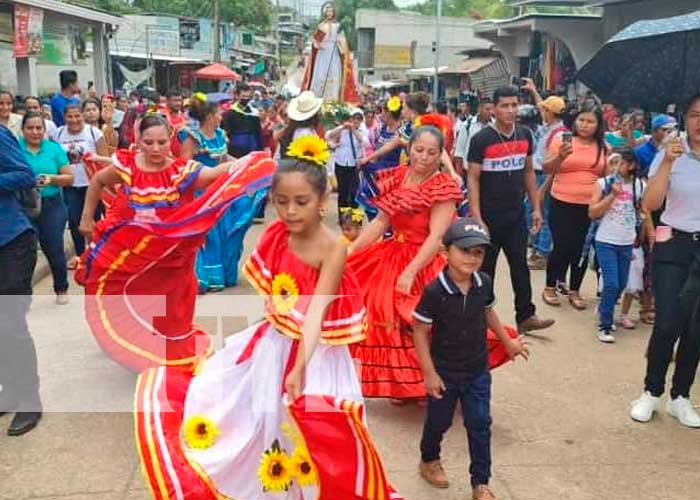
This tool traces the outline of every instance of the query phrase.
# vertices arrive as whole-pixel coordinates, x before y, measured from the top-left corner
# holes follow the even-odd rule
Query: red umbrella
[[[241,78],[239,74],[225,66],[222,64],[216,63],[197,70],[194,74],[195,78],[207,80],[240,80]]]

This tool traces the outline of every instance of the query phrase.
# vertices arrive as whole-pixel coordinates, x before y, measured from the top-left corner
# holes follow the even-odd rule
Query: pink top
[[[578,138],[573,137],[573,153],[563,161],[558,172],[554,177],[551,193],[557,200],[569,203],[588,205],[591,200],[596,181],[604,175],[606,151],[601,152],[597,164],[598,148],[596,144],[589,145],[584,143]],[[562,142],[562,136],[558,135],[552,141],[548,149],[549,156],[558,154]]]

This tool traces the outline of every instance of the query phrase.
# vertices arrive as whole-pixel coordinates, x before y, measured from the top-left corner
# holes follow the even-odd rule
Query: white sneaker
[[[598,333],[598,338],[601,342],[606,343],[615,343],[615,338],[611,333],[609,330],[599,330]]]
[[[69,304],[69,295],[64,293],[65,294],[57,294],[56,297],[56,304],[61,305],[65,305]]]
[[[666,409],[668,413],[679,421],[683,426],[694,428],[700,428],[700,417],[691,404],[688,398],[678,397],[676,399],[668,400]]]
[[[650,392],[646,391],[640,396],[640,398],[632,402],[630,415],[633,420],[640,422],[649,422],[657,408],[660,398],[652,396]]]

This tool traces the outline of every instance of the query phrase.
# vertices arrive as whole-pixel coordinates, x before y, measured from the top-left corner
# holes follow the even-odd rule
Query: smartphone
[[[513,76],[511,82],[512,80],[512,85],[516,86],[519,88],[525,85],[526,83],[524,79],[520,77],[514,76]]]
[[[573,134],[571,131],[566,131],[562,133],[562,143],[567,144],[572,144]]]

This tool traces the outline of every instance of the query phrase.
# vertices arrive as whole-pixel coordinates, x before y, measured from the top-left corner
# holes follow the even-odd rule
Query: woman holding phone
[[[582,310],[587,307],[579,292],[586,267],[579,264],[582,249],[590,224],[588,213],[588,206],[598,179],[604,175],[607,150],[604,139],[605,125],[601,109],[596,106],[584,106],[577,115],[571,133],[565,133],[553,139],[548,149],[548,156],[543,163],[543,170],[550,175],[554,174],[554,179],[552,184],[549,222],[553,243],[553,248],[547,263],[546,284],[542,297],[544,302],[552,306],[561,306],[556,287],[557,279],[569,272],[569,291],[568,300],[575,309]]]
[[[22,119],[22,137],[19,141],[28,163],[37,177],[37,185],[40,189],[41,201],[41,212],[34,224],[37,231],[40,245],[49,262],[52,274],[57,303],[63,305],[68,303],[68,286],[66,259],[63,235],[67,219],[67,215],[61,194],[61,187],[73,185],[73,172],[66,154],[62,147],[53,141],[45,138],[45,123],[43,115],[37,112],[29,112]]]
[[[675,358],[675,367],[670,397],[665,410],[686,427],[700,427],[700,417],[689,400],[690,389],[697,372],[700,355],[700,323],[697,318],[700,307],[700,196],[700,93],[690,100],[686,110],[687,138],[681,138],[674,134],[667,142],[664,150],[657,155],[650,168],[648,186],[643,201],[643,209],[649,212],[660,209],[665,199],[666,204],[660,219],[661,225],[656,227],[653,255],[653,290],[656,303],[656,314],[654,328],[649,341],[644,391],[640,398],[633,402],[630,415],[635,421],[646,422],[651,419],[665,390],[666,373],[673,357],[674,345],[680,340]]]

